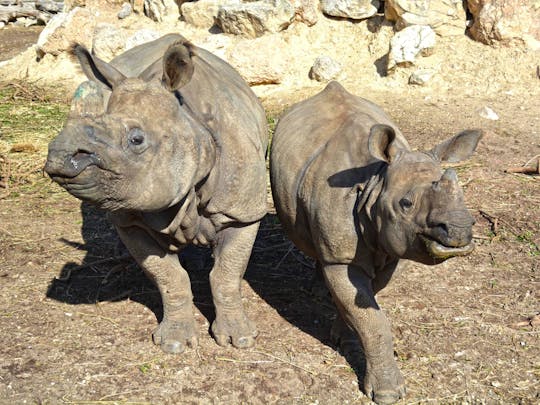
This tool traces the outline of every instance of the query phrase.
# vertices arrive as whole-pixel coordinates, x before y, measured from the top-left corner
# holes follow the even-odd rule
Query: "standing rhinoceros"
[[[167,352],[178,353],[197,343],[197,329],[193,315],[192,293],[188,274],[180,264],[177,253],[187,244],[212,245],[215,262],[209,278],[217,315],[211,329],[218,344],[244,348],[254,345],[256,330],[244,312],[241,301],[240,286],[261,219],[266,213],[265,157],[267,145],[267,129],[264,111],[256,96],[232,67],[212,54],[191,44],[179,35],[171,34],[152,42],[133,48],[107,64],[80,46],[74,46],[73,50],[90,82],[83,83],[75,93],[71,113],[63,130],[50,144],[45,171],[57,182],[77,198],[94,203],[107,211],[122,240],[134,258],[158,287],[162,298],[164,314],[162,322],[153,334],[154,342]]]
[[[404,382],[393,356],[393,346],[390,326],[375,300],[375,294],[386,286],[402,259],[409,259],[428,264],[437,264],[453,256],[465,255],[473,251],[472,232],[473,219],[466,209],[455,171],[451,169],[442,172],[440,161],[455,162],[471,157],[481,136],[480,131],[465,131],[426,152],[411,151],[406,140],[396,126],[378,106],[366,100],[348,93],[339,83],[331,82],[321,93],[290,108],[280,120],[273,138],[270,159],[271,183],[276,210],[285,230],[294,243],[307,254],[315,258],[338,309],[339,315],[332,332],[345,340],[355,333],[360,339],[366,357],[365,392],[378,403],[393,403],[404,395]]]

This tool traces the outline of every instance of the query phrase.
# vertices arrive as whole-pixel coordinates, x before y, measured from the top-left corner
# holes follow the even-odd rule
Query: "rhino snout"
[[[92,165],[100,166],[101,160],[96,153],[80,149],[73,153],[64,155],[64,158],[55,158],[49,155],[47,162],[44,169],[47,174],[52,177],[66,177],[71,178],[75,177],[88,167]]]
[[[451,212],[441,218],[440,215],[435,221],[433,217],[430,220],[428,235],[448,247],[462,247],[468,245],[472,239],[472,225],[475,223],[473,217],[466,211],[462,212]]]

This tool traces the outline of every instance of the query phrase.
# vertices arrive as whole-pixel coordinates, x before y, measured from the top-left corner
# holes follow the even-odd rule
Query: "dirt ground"
[[[23,50],[36,43],[39,33],[43,30],[43,26],[21,27],[17,27],[12,25],[8,25],[0,30],[0,62],[7,60],[19,54]]]
[[[269,199],[269,213],[264,219],[242,287],[246,311],[258,325],[259,335],[255,349],[241,350],[218,347],[208,332],[214,314],[208,281],[211,259],[206,249],[193,249],[181,259],[190,271],[200,335],[200,347],[178,356],[165,355],[151,341],[151,333],[162,316],[159,293],[119,245],[117,236],[100,211],[78,201],[41,175],[48,141],[60,130],[68,106],[20,84],[0,87],[0,359],[0,403],[79,404],[177,403],[196,404],[321,404],[369,403],[358,387],[363,375],[357,359],[344,358],[330,340],[329,331],[335,313],[332,303],[311,293],[312,265],[284,236]],[[455,83],[453,90],[441,93],[431,89],[406,87],[370,90],[369,98],[382,106],[400,126],[414,148],[426,148],[464,128],[481,128],[487,131],[474,157],[457,168],[469,208],[476,220],[474,232],[477,249],[469,257],[452,259],[434,268],[416,264],[379,294],[379,301],[392,323],[396,357],[407,384],[407,396],[401,403],[503,403],[540,404],[540,185],[538,176],[505,173],[505,169],[522,166],[540,155],[540,80],[533,78],[523,83],[495,83],[512,91],[486,92]],[[273,122],[284,107],[318,90],[314,88],[262,99]],[[501,117],[496,122],[481,118],[477,111],[488,105]],[[360,84],[350,81],[345,87],[361,95]],[[520,69],[507,60],[508,75]]]

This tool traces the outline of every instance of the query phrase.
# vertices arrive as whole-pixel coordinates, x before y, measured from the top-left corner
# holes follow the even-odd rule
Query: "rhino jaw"
[[[467,245],[459,247],[452,247],[446,246],[435,240],[424,235],[419,235],[426,248],[428,253],[435,259],[444,260],[452,257],[459,256],[465,256],[469,254],[474,250],[475,246],[471,240]]]

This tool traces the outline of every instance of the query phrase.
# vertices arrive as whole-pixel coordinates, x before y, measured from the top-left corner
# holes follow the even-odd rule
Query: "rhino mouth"
[[[455,247],[447,246],[436,240],[425,235],[419,235],[426,248],[427,252],[435,259],[445,259],[457,256],[465,256],[469,254],[474,250],[475,246],[473,242],[471,242],[464,246],[459,247]]]

